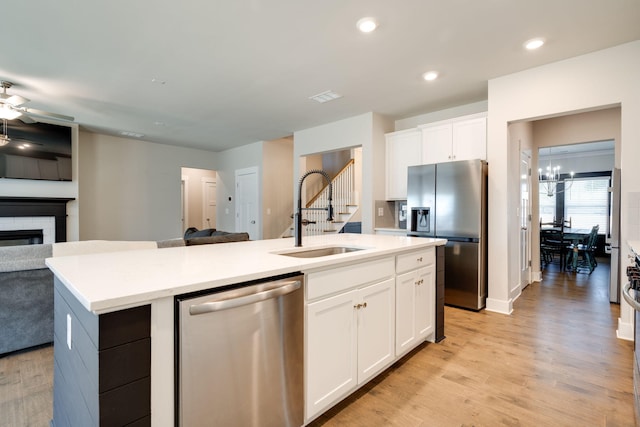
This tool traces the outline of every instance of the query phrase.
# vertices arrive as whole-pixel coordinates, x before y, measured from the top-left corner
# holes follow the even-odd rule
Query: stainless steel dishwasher
[[[298,274],[281,276],[264,281],[246,283],[218,292],[180,296],[176,298],[177,316],[177,424],[187,427],[202,426],[223,426],[298,427],[303,424],[303,299],[302,285],[303,276]]]

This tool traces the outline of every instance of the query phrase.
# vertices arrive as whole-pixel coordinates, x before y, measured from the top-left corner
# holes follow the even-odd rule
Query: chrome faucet
[[[327,221],[333,221],[332,192],[332,184],[329,175],[323,170],[314,169],[308,171],[300,178],[298,192],[297,210],[295,214],[295,224],[294,228],[295,246],[300,248],[302,245],[302,223],[303,225],[302,214],[303,210],[328,210],[328,216]],[[302,202],[301,197],[303,181],[310,175],[315,173],[320,174],[324,177],[328,184],[329,191],[328,200],[328,207],[324,208],[302,208]],[[305,220],[304,223],[306,225],[314,222]]]

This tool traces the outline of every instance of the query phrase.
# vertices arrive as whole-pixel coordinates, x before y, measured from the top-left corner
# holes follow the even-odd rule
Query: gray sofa
[[[45,266],[45,259],[53,255],[53,244],[0,247],[0,357],[9,353],[53,342],[53,273]],[[222,243],[249,240],[248,233],[231,233],[219,231],[206,236],[170,239],[157,242],[157,248],[165,248],[194,245]]]
[[[46,244],[36,245],[0,247],[0,355],[6,353],[51,342],[53,337],[53,274],[45,265],[45,258],[52,256],[52,244]]]

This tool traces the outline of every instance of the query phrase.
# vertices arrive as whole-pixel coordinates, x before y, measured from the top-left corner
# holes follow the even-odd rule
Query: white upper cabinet
[[[421,126],[422,134],[422,162],[426,164],[473,159],[486,159],[486,113],[481,113]]]
[[[390,133],[385,135],[386,139],[386,200],[403,200],[407,198],[407,169],[409,166],[421,164],[422,152],[422,134],[418,128]]]

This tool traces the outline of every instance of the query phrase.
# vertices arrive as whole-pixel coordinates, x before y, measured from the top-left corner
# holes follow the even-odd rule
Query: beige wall
[[[290,137],[266,142],[263,147],[263,206],[262,211],[263,239],[278,238],[292,223],[291,213],[293,213],[294,205],[292,194],[288,185],[293,180],[293,141]]]
[[[182,167],[208,168],[215,169],[216,153],[85,132],[80,132],[79,163],[79,194],[80,240],[100,239],[111,240],[160,240],[182,236],[180,189]]]

